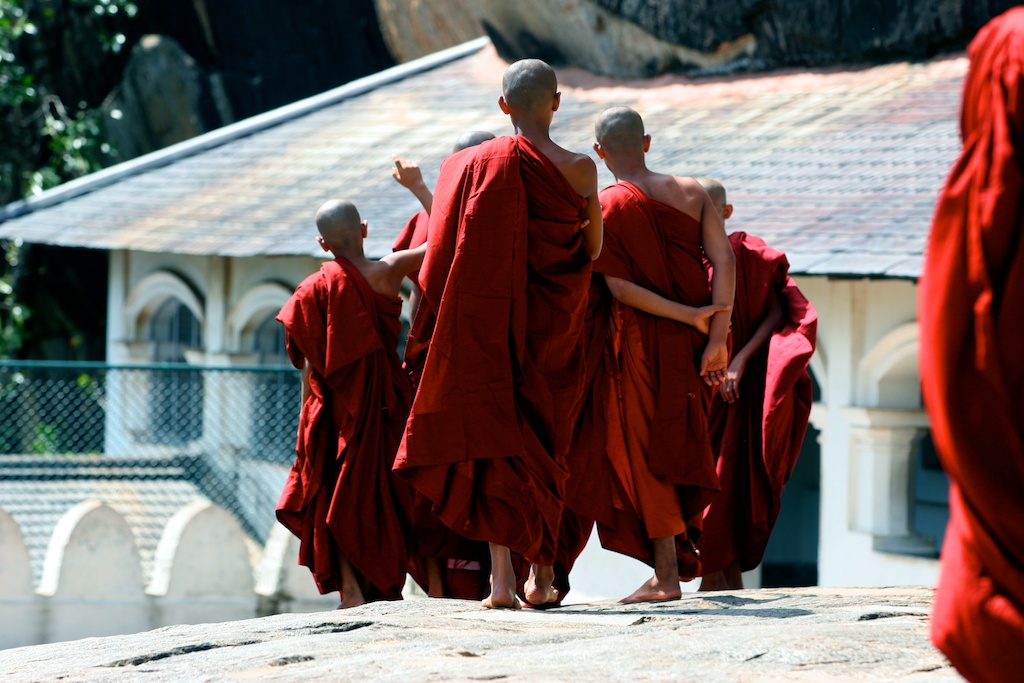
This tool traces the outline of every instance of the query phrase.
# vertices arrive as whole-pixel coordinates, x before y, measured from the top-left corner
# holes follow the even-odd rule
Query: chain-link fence
[[[152,506],[163,495],[168,506],[201,495],[232,512],[257,542],[264,542],[274,519],[274,507],[288,468],[293,460],[300,400],[300,371],[277,367],[210,368],[182,365],[111,366],[106,364],[9,361],[0,363],[0,506],[22,511],[19,520],[30,535],[41,497],[104,497],[104,503],[143,498],[138,504]]]

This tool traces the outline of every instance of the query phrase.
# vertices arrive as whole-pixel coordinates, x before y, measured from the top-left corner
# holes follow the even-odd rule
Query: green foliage
[[[21,348],[24,336],[25,324],[30,315],[28,309],[17,301],[13,284],[13,273],[18,264],[20,253],[20,243],[15,240],[0,240],[0,247],[2,247],[4,259],[0,273],[0,359],[9,359]]]
[[[125,44],[125,36],[115,28],[138,13],[136,5],[128,0],[66,0],[62,2],[31,0],[0,0],[0,130],[5,131],[0,137],[0,205],[38,193],[67,181],[101,169],[112,160],[112,149],[103,139],[100,112],[83,100],[80,92],[60,93],[58,79],[62,60],[68,58],[62,51],[67,35],[83,28],[91,32],[86,41],[102,54],[117,55]],[[20,245],[14,241],[0,240],[3,259],[0,263],[0,358],[9,358],[22,346],[29,310],[17,301],[15,278],[19,261]],[[63,98],[71,98],[75,104],[66,104]]]

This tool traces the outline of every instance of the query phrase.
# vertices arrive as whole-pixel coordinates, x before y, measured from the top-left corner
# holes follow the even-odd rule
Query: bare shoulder
[[[583,197],[589,197],[597,191],[597,166],[591,157],[585,154],[576,153],[567,151],[565,165],[560,165],[560,169],[575,191]]]

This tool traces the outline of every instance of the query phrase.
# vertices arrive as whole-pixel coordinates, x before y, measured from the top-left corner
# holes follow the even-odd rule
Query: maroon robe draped
[[[614,397],[609,403],[607,450],[615,472],[614,521],[598,524],[603,546],[653,565],[651,538],[675,536],[681,577],[699,574],[700,564],[683,540],[695,541],[701,534],[703,511],[719,486],[708,433],[707,415],[712,392],[699,375],[700,362],[708,338],[689,325],[654,316],[615,301],[613,306],[614,344],[619,376],[612,382]],[[649,197],[631,183],[621,182],[602,190],[600,197],[604,215],[605,239],[602,255],[594,265],[597,272],[627,280],[674,301],[696,307],[711,304],[710,285],[702,262],[701,223],[671,206]]]
[[[287,350],[293,364],[301,369],[308,360],[312,369],[309,378],[311,393],[301,408],[295,461],[277,505],[277,519],[300,539],[299,563],[310,568],[320,593],[340,590],[339,553],[386,599],[400,599],[407,570],[407,522],[404,514],[410,501],[408,487],[394,478],[391,469],[409,408],[412,388],[396,354],[401,302],[376,293],[355,266],[343,258],[324,263],[320,270],[303,281],[276,317],[285,326]]]
[[[417,492],[414,496],[412,518],[413,522],[410,564],[410,573],[424,591],[428,590],[427,558],[441,558],[445,597],[480,600],[488,594],[489,552],[486,543],[462,538],[443,525],[431,512],[432,502]],[[410,219],[393,242],[393,250],[414,249],[426,243],[428,238],[429,214],[422,209]],[[429,342],[410,335],[406,342],[404,364],[414,388],[418,387]],[[417,329],[432,329],[434,313],[428,306],[420,306],[416,312],[416,316],[429,316],[430,322],[421,321]],[[419,269],[408,276],[419,287]]]
[[[951,480],[950,512],[931,627],[932,640],[970,681],[1019,681],[1024,670],[1024,338],[1024,70],[1024,9],[1016,8],[991,21],[977,34],[969,49],[971,64],[964,88],[961,122],[963,151],[950,174],[936,210],[919,293],[921,337],[920,363],[924,402],[930,416],[932,433],[940,459]]]
[[[433,513],[449,528],[467,538],[503,544],[532,562],[553,564],[567,473],[565,462],[580,397],[583,367],[581,348],[591,266],[583,245],[582,224],[586,204],[555,166],[523,136],[499,138],[449,156],[443,163],[433,202],[428,250],[420,272],[423,302],[433,314],[415,322],[412,336],[429,342],[422,378],[394,468],[433,503]]]
[[[759,565],[779,512],[782,490],[795,466],[806,431],[811,407],[811,381],[807,369],[816,344],[817,313],[789,276],[787,256],[758,238],[739,231],[728,236],[736,258],[736,291],[731,328],[733,353],[745,347],[767,314],[773,297],[783,309],[783,320],[763,347],[748,360],[739,388],[739,399],[730,405],[716,392],[713,397],[709,425],[722,490],[706,510],[700,548],[704,575],[722,570],[738,560],[744,572]]]

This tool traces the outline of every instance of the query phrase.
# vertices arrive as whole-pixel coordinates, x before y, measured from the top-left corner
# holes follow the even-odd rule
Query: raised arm
[[[701,368],[701,375],[709,385],[720,384],[725,378],[729,362],[728,339],[732,307],[735,291],[735,257],[730,243],[724,229],[724,222],[717,212],[709,195],[703,191],[703,204],[701,220],[702,228],[702,243],[704,251],[713,268],[711,287],[712,303],[718,305],[728,305],[731,309],[715,314],[711,319],[708,344],[702,357]]]
[[[396,181],[415,195],[429,215],[432,208],[432,194],[423,179],[421,171],[416,163],[410,160],[393,156],[393,163],[392,176]]]
[[[380,260],[388,265],[389,282],[394,286],[394,291],[398,291],[404,278],[420,268],[427,249],[427,242],[413,249],[395,251]]]

